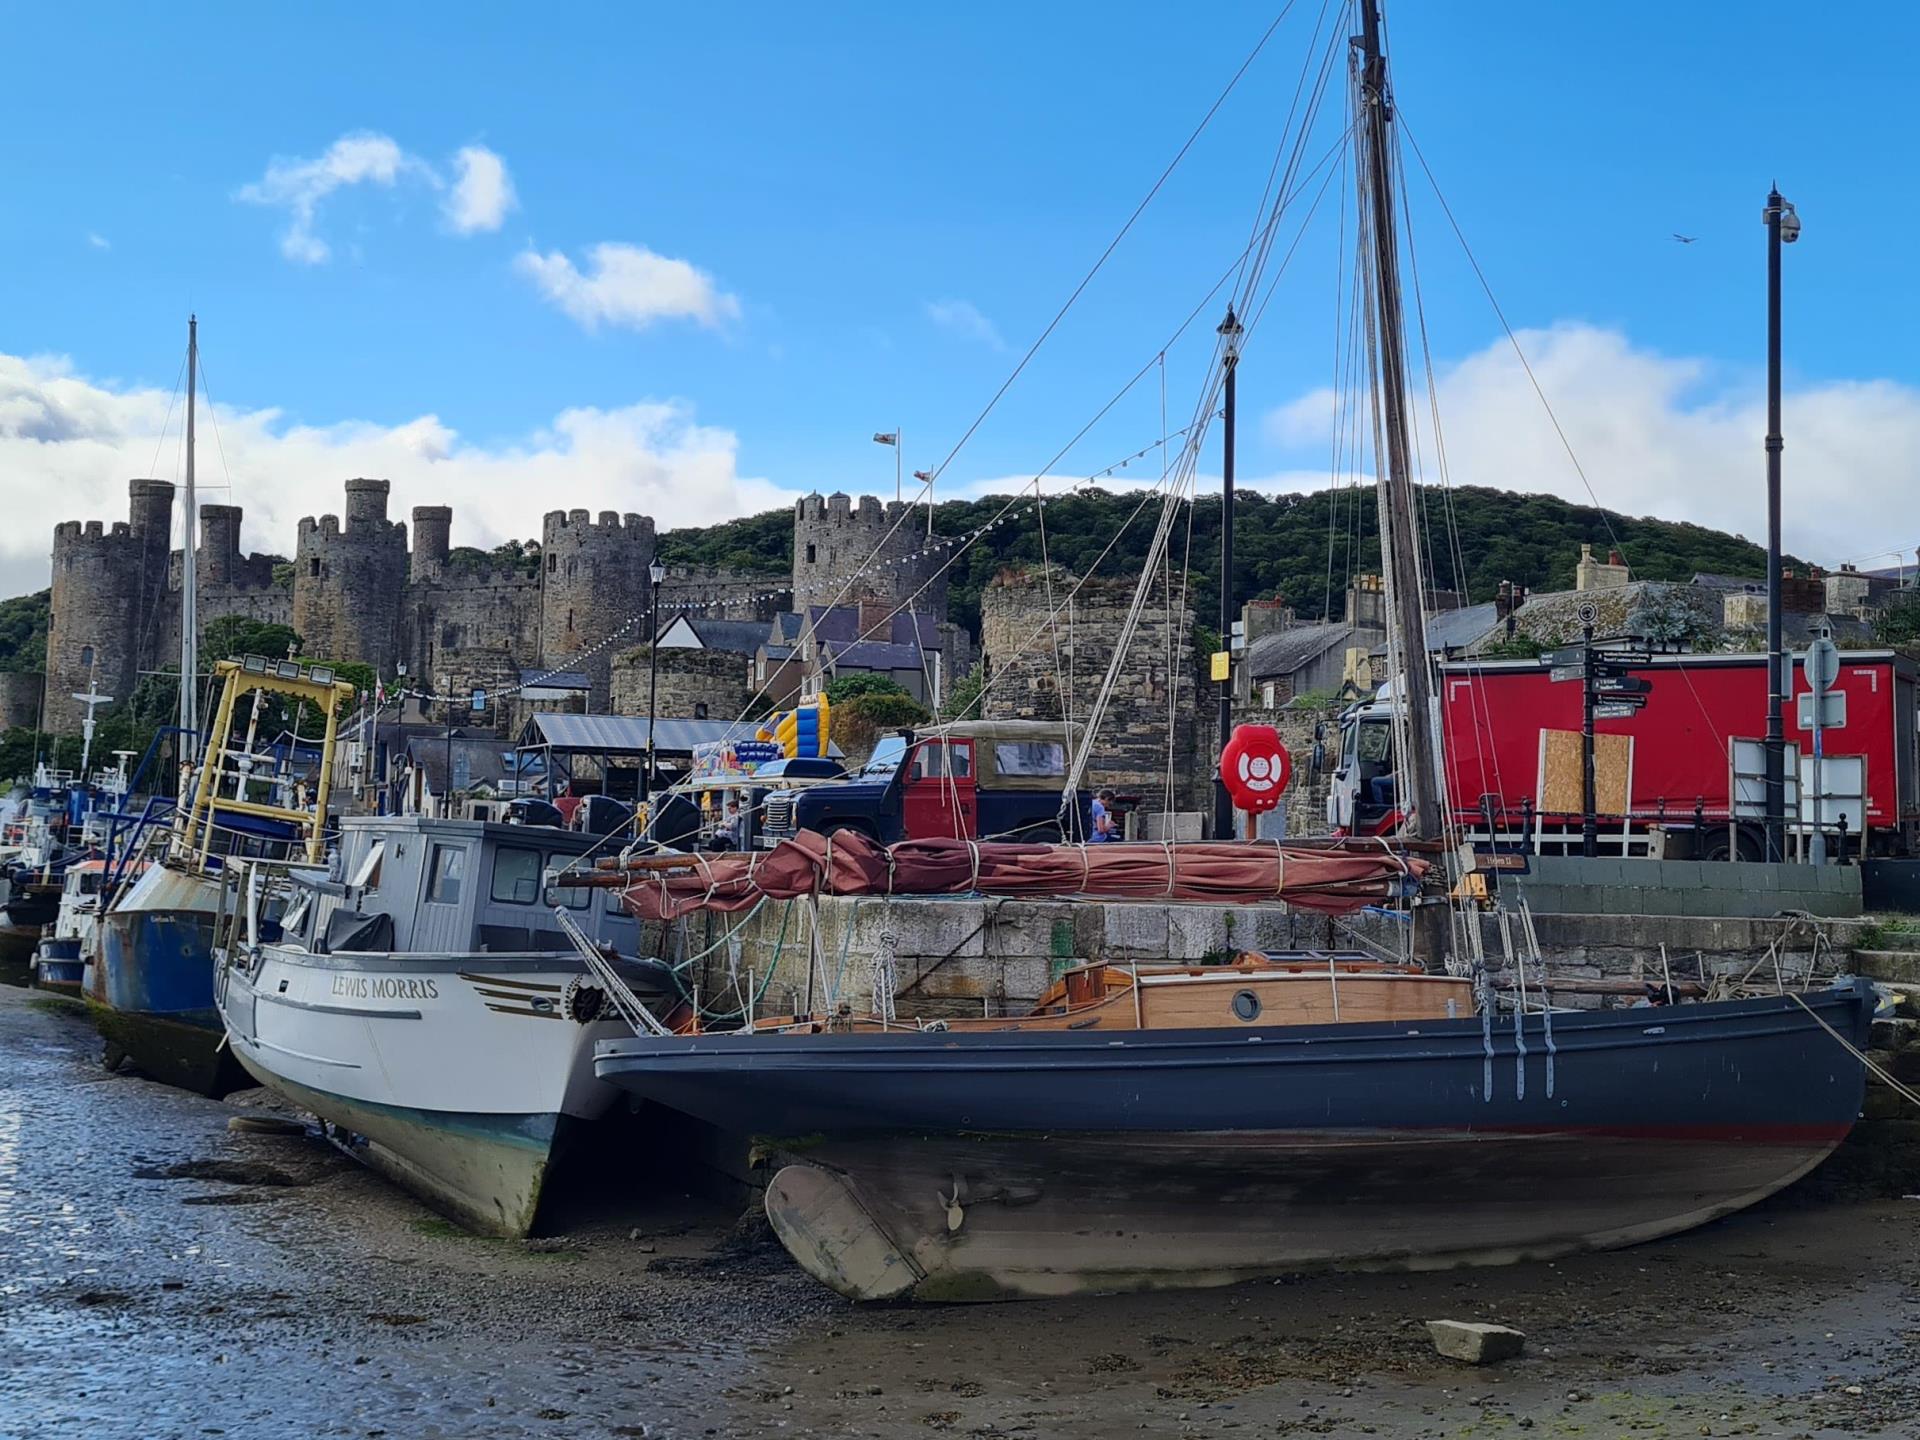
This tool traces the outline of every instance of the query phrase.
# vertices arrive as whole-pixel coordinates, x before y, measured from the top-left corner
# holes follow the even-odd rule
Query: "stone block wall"
[[[696,649],[666,648],[659,650],[657,712],[659,718],[704,719],[732,722],[742,714],[753,691],[749,681],[752,660],[736,652]],[[613,662],[611,683],[613,714],[644,717],[649,711],[650,649],[643,646],[620,654]]]
[[[1526,876],[1502,876],[1502,885],[1514,885],[1535,912],[1632,916],[1769,917],[1794,910],[1827,917],[1850,917],[1862,914],[1861,872],[1858,867],[1732,862],[1533,856]]]
[[[987,719],[1082,719],[1104,679],[1135,591],[1132,580],[1092,580],[1075,589],[1073,577],[1055,573],[1052,610],[1043,578],[1031,572],[1009,570],[992,581],[983,592],[981,646],[988,684],[981,709]],[[1157,807],[1165,791],[1171,738],[1176,809],[1197,807],[1211,777],[1196,760],[1196,710],[1207,697],[1197,692],[1191,644],[1193,617],[1190,606],[1171,604],[1163,588],[1150,598],[1129,645],[1092,752],[1088,784],[1111,786]]]

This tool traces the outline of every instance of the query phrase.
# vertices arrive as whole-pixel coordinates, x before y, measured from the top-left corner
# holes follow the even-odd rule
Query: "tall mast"
[[[195,489],[195,413],[197,370],[197,316],[190,316],[187,375],[186,445],[183,520],[180,687],[178,724],[183,733],[181,754],[189,763],[199,756],[197,693],[197,509]]]
[[[1405,707],[1410,754],[1402,757],[1395,777],[1400,803],[1412,802],[1414,813],[1409,833],[1415,840],[1434,840],[1442,834],[1438,762],[1420,578],[1417,519],[1410,461],[1404,323],[1398,268],[1392,132],[1392,97],[1381,42],[1379,0],[1359,0],[1362,19],[1360,101],[1365,109],[1360,132],[1372,245],[1379,368],[1377,394],[1386,448],[1381,541],[1390,584],[1402,666],[1397,693]],[[1445,924],[1416,924],[1415,945],[1428,964],[1439,969],[1444,960]],[[1441,920],[1435,906],[1421,920]]]

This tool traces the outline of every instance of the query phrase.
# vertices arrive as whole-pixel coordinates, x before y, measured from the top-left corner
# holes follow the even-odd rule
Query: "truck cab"
[[[1088,834],[1091,792],[1075,791],[1067,836],[1062,835],[1060,809],[1069,756],[1064,726],[1041,721],[1002,722],[963,722],[924,732],[905,730],[880,738],[866,764],[842,782],[816,784],[804,790],[767,796],[760,829],[765,843],[773,843],[804,828],[826,833],[852,829],[880,843],[938,837],[1053,842]]]
[[[1400,812],[1389,786],[1374,783],[1394,776],[1397,767],[1393,729],[1395,702],[1389,697],[1358,702],[1340,716],[1337,754],[1327,801],[1327,821],[1335,832],[1358,836],[1389,834],[1396,828]]]

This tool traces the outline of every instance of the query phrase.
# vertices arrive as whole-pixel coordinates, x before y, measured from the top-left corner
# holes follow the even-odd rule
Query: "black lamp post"
[[[659,602],[660,592],[665,573],[665,566],[657,558],[648,566],[651,589],[649,620],[652,633],[649,649],[649,722],[646,763],[641,783],[641,798],[650,800],[656,781],[656,753],[655,730],[657,726],[657,651],[660,632],[659,619],[660,615]]]
[[[1782,638],[1781,483],[1781,244],[1797,241],[1802,226],[1793,206],[1776,189],[1771,190],[1762,216],[1768,232],[1768,432],[1766,437],[1768,529],[1767,574],[1768,713],[1764,752],[1765,860],[1777,863],[1785,858],[1786,800],[1783,710],[1789,679]]]
[[[1234,556],[1236,409],[1236,376],[1243,327],[1230,304],[1225,318],[1216,331],[1223,339],[1224,389],[1223,418],[1223,474],[1219,596],[1219,644],[1231,655],[1233,626],[1235,618]],[[1217,762],[1214,790],[1214,840],[1237,839],[1234,808]],[[1220,681],[1217,699],[1218,753],[1222,755],[1232,736],[1232,706],[1233,684],[1230,674]]]

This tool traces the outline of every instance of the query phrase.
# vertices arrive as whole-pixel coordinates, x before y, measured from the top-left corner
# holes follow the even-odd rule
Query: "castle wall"
[[[749,681],[752,661],[734,652],[666,647],[659,652],[657,714],[660,718],[705,719],[732,722],[742,714],[753,691]],[[611,703],[615,714],[645,717],[649,712],[649,648],[644,646],[620,654],[611,665]]]
[[[38,727],[45,677],[37,672],[0,672],[0,729],[21,728]]]
[[[862,495],[857,503],[838,491],[826,498],[811,494],[796,503],[791,608],[848,602],[862,590],[895,606],[916,595],[911,608],[945,617],[947,597],[943,550],[927,554],[926,521],[919,508]]]
[[[313,658],[367,663],[389,676],[400,657],[402,626],[401,594],[409,564],[404,526],[385,519],[389,481],[358,479],[347,481],[347,524],[331,514],[299,521],[291,622],[303,639],[304,654]]]
[[[654,523],[645,516],[604,511],[594,520],[585,509],[548,512],[543,521],[542,588],[539,649],[541,664],[585,671],[592,684],[591,709],[603,713],[610,700],[611,650],[624,638],[651,638],[647,615],[650,602],[649,568],[655,549]]]
[[[507,567],[499,567],[474,575],[411,583],[405,588],[402,648],[412,675],[431,675],[450,667],[490,663],[482,652],[504,653],[515,667],[539,664],[541,579]]]
[[[137,479],[130,482],[129,521],[107,527],[98,521],[60,523],[55,530],[52,556],[51,615],[48,644],[46,722],[49,729],[71,732],[79,727],[85,707],[71,697],[86,690],[90,679],[118,700],[129,699],[147,642],[152,641],[166,584],[173,485],[163,480]]]
[[[1051,628],[1045,587],[1025,573],[1008,572],[989,583],[982,596],[982,650],[989,685],[981,709],[986,719],[1082,719],[1104,679],[1135,591],[1133,580],[1087,581]],[[1195,808],[1204,788],[1197,774],[1191,607],[1181,606],[1171,614],[1163,588],[1142,613],[1096,738],[1085,784],[1140,796],[1141,803],[1157,810],[1165,791],[1171,730],[1176,808]],[[1055,574],[1055,603],[1064,601],[1073,579]]]
[[[775,615],[788,608],[791,576],[776,572],[747,572],[712,566],[668,566],[661,590],[662,623],[669,622],[681,612],[695,619],[760,620],[771,622]]]

